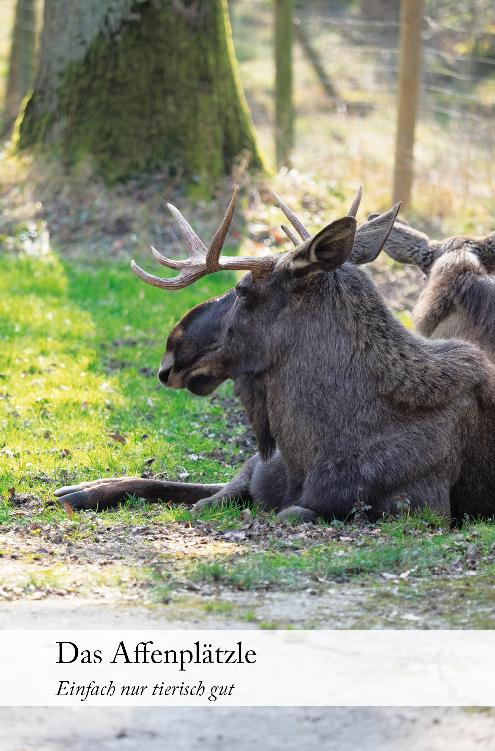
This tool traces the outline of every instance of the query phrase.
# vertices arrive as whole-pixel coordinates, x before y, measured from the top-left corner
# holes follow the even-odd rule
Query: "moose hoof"
[[[118,480],[98,480],[60,488],[55,491],[55,495],[61,505],[68,505],[75,510],[95,510],[107,508],[115,505],[124,500],[129,492],[133,492],[129,489],[129,484]]]
[[[77,491],[79,492],[70,493],[58,497],[57,499],[61,505],[68,505],[75,510],[92,510],[96,508],[98,504],[93,501],[90,495],[87,491]]]
[[[217,498],[213,497],[207,497],[198,501],[192,506],[191,511],[192,515],[195,516],[199,515],[204,509],[209,508],[217,507],[221,505],[225,502],[226,498]]]
[[[316,518],[316,513],[309,509],[294,505],[286,508],[279,512],[276,517],[278,521],[287,522],[298,523],[313,522]]]

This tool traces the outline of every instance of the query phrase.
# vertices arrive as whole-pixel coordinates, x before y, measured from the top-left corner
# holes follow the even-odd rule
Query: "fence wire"
[[[493,190],[492,166],[495,145],[495,3],[471,0],[456,4],[427,2],[422,31],[422,69],[415,155],[415,171],[418,178],[435,190],[435,184],[455,183],[463,192],[463,199],[475,200]],[[400,26],[399,15],[389,18],[367,18],[364,14],[366,3],[344,4],[339,14],[335,12],[336,3],[300,3],[296,8],[296,23],[311,42],[338,94],[340,106],[336,108],[336,117],[347,118],[349,137],[354,133],[353,120],[361,119],[360,128],[380,129],[379,123],[385,114],[388,123],[382,132],[387,134],[387,148],[388,160],[393,150],[395,134],[390,122],[395,123],[400,55]]]

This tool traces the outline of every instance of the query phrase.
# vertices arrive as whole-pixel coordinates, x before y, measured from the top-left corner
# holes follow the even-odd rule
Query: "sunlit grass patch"
[[[208,279],[206,284],[166,297],[139,283],[130,272],[127,262],[85,262],[77,259],[63,263],[53,253],[43,258],[0,256],[0,495],[4,495],[0,511],[1,524],[10,520],[8,489],[32,493],[47,501],[56,485],[107,476],[140,474],[152,465],[152,471],[176,479],[178,467],[185,469],[194,481],[226,480],[230,473],[220,462],[208,456],[218,445],[211,437],[223,427],[223,414],[220,406],[182,392],[164,392],[155,378],[167,333],[184,312],[200,300],[221,292],[231,279],[227,276]]]
[[[4,499],[0,497],[0,524],[7,524],[11,520],[12,516],[12,508],[10,504]]]
[[[225,615],[230,615],[234,611],[234,607],[233,603],[227,601],[217,600],[211,600],[204,603],[203,608],[206,613],[211,613]]]
[[[380,523],[380,528],[383,533],[400,539],[410,534],[430,532],[434,530],[441,530],[446,533],[450,528],[450,521],[426,506],[421,509],[409,514],[405,513],[391,518],[387,518]]]
[[[375,576],[396,577],[413,575],[420,578],[436,573],[437,569],[468,562],[470,557],[477,556],[479,569],[486,572],[494,568],[494,557],[495,530],[491,524],[480,524],[469,527],[462,533],[439,532],[435,534],[407,535],[389,523],[383,525],[383,531],[389,533],[356,545],[355,541],[314,544],[293,553],[272,549],[248,552],[241,556],[225,556],[193,562],[187,574],[192,581],[216,583],[240,589],[252,589],[276,586],[286,588],[299,587],[309,580],[317,581],[338,580],[359,577]],[[419,523],[414,529],[420,530]]]
[[[96,566],[87,564],[83,567],[75,564],[71,566],[55,562],[49,566],[39,566],[35,568],[32,563],[22,562],[11,568],[0,567],[0,589],[9,596],[8,599],[27,598],[37,599],[57,595],[76,595],[85,596],[98,594],[102,595],[111,590],[124,594],[134,587],[139,587],[146,580],[147,574],[146,570],[117,564],[100,568]]]
[[[234,502],[226,501],[219,506],[207,507],[198,515],[193,515],[191,508],[182,504],[162,503],[157,504],[149,503],[137,498],[131,497],[117,507],[99,512],[99,518],[106,523],[113,525],[131,524],[135,525],[146,524],[170,525],[177,524],[186,524],[190,526],[198,521],[212,524],[219,531],[239,528],[245,523],[240,512],[240,506]],[[76,516],[82,519],[86,518],[87,514],[83,513]],[[254,508],[251,513],[254,519],[257,512]]]

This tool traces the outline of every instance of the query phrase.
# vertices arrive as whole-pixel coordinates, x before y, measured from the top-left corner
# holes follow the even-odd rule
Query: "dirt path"
[[[299,751],[316,747],[330,751],[471,751],[491,750],[495,733],[495,715],[491,712],[475,712],[458,709],[319,708],[207,709],[104,709],[20,709],[0,709],[0,751],[94,751],[95,747],[100,751],[201,751],[250,751],[267,750]]]

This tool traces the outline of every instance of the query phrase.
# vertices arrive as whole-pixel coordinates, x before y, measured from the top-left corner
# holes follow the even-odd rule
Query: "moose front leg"
[[[239,498],[247,501],[252,500],[251,483],[254,472],[261,462],[260,455],[256,454],[244,463],[239,471],[232,480],[223,486],[214,494],[205,495],[195,503],[193,512],[198,515],[204,508],[221,505],[223,502]]]
[[[196,512],[209,505],[216,505],[233,498],[251,500],[250,485],[254,470],[261,461],[257,453],[243,464],[239,471],[230,482],[222,484],[187,483],[128,477],[102,479],[60,488],[54,492],[62,503],[68,503],[72,508],[80,510],[100,510],[117,505],[131,495],[153,502],[175,502],[193,505]]]
[[[330,520],[334,518],[342,520],[347,519],[358,496],[358,487],[351,472],[346,472],[343,467],[331,466],[327,463],[314,469],[306,476],[299,498],[295,498],[289,494],[286,498],[277,516],[278,520],[283,521],[292,520],[298,522],[314,522],[319,516]]]
[[[173,482],[142,478],[123,477],[102,479],[64,487],[55,491],[55,496],[63,503],[67,503],[73,508],[79,510],[100,510],[114,506],[125,500],[130,496],[136,496],[152,502],[165,501],[171,501],[188,504],[194,504],[199,500],[217,493],[224,488],[225,484],[201,484]]]
[[[194,505],[195,514],[207,506],[218,505],[227,500],[235,498],[251,501],[263,511],[278,511],[287,495],[288,487],[288,476],[287,467],[281,455],[277,451],[269,460],[263,461],[258,453],[245,462],[235,477],[213,496],[203,499]]]
[[[369,446],[353,457],[336,462],[331,460],[319,463],[307,475],[300,498],[284,504],[278,516],[281,520],[296,516],[302,521],[310,521],[318,516],[333,519],[345,520],[349,518],[357,504],[361,501],[370,506],[370,517],[376,517],[394,510],[396,496],[403,496],[409,501],[412,511],[426,505],[447,519],[450,515],[450,490],[457,477],[458,469],[454,466],[446,449],[449,445],[447,429],[443,430],[445,441],[440,440],[433,420],[424,419],[411,428],[405,428],[370,442]]]

